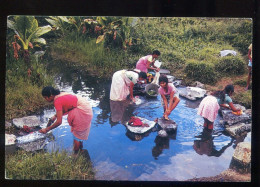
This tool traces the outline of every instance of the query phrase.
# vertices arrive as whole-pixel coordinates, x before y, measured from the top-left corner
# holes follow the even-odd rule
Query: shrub
[[[250,109],[252,106],[252,90],[247,90],[249,91],[239,93],[234,95],[233,99],[234,103],[238,103],[244,106],[248,109]]]
[[[241,57],[235,56],[225,56],[227,57],[222,57],[219,62],[215,65],[216,70],[221,73],[232,75],[240,75],[244,73],[245,73],[245,65]]]
[[[203,83],[212,84],[216,83],[217,79],[217,75],[214,70],[214,66],[211,64],[203,62],[200,62],[192,60],[188,62],[185,68],[185,72],[188,78],[190,78],[194,80],[199,81]]]
[[[234,82],[234,85],[238,85],[244,87],[247,85],[247,81],[245,80],[238,80]]]
[[[161,60],[164,62],[170,62],[166,64],[166,68],[171,69],[176,68],[178,69],[183,67],[185,63],[185,59],[182,54],[175,51],[172,52],[168,54],[165,54],[165,57]]]
[[[210,47],[206,47],[204,48],[198,52],[198,58],[201,60],[207,60],[208,62],[208,59],[211,59],[215,57],[216,58],[219,54],[219,50],[215,48]]]

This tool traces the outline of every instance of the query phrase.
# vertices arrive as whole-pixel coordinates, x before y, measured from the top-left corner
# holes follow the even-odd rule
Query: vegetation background
[[[175,18],[170,17],[148,18],[121,17],[53,16],[45,17],[23,16],[8,16],[6,74],[6,105],[5,116],[6,120],[30,114],[47,105],[39,96],[43,86],[53,84],[53,77],[47,70],[48,65],[52,63],[53,58],[62,60],[70,66],[77,67],[93,76],[102,79],[110,79],[115,71],[125,68],[133,68],[140,57],[150,54],[153,50],[158,49],[161,53],[159,60],[163,62],[162,67],[171,71],[174,76],[184,81],[188,85],[194,81],[199,81],[205,84],[207,89],[215,90],[224,88],[225,84],[230,82],[241,87],[245,86],[246,80],[248,58],[247,57],[248,47],[252,41],[252,19],[224,18]],[[243,93],[241,88],[234,99],[247,107],[251,107],[251,90]],[[220,50],[236,50],[237,56],[220,57]],[[36,34],[40,28],[48,28],[47,31]],[[23,47],[25,42],[28,47]],[[217,84],[222,81],[222,85]]]

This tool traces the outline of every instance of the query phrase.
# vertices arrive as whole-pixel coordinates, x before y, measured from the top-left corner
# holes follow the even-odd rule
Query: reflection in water
[[[129,100],[119,101],[114,101],[110,100],[111,119],[112,123],[121,122],[121,124],[125,124],[123,123],[129,120],[128,119],[124,119],[127,118],[127,113],[129,112],[126,112],[127,107],[130,103],[130,101]]]
[[[150,134],[151,130],[148,131],[142,134],[138,134],[131,132],[128,130],[127,129],[126,135],[130,140],[135,141],[139,141],[143,139],[143,138],[148,136]]]
[[[194,140],[194,144],[193,147],[197,154],[198,153],[200,155],[206,154],[208,156],[213,156],[217,157],[221,156],[221,155],[227,148],[231,146],[234,140],[235,139],[231,139],[231,142],[224,146],[219,150],[216,150],[213,140],[214,138],[212,135],[212,130],[210,130],[206,128],[204,128],[202,134],[196,137],[198,138],[202,138],[199,140]]]
[[[159,155],[161,155],[164,149],[169,149],[170,147],[169,145],[170,139],[175,140],[176,140],[176,137],[177,131],[175,131],[167,134],[169,135],[166,137],[164,137],[156,136],[155,141],[154,139],[155,145],[152,150],[152,154],[156,161],[158,159]]]
[[[153,157],[157,160],[159,156],[163,151],[163,149],[169,149],[169,139],[168,137],[164,137],[156,136],[155,140],[154,141],[156,145],[153,147],[152,152]]]

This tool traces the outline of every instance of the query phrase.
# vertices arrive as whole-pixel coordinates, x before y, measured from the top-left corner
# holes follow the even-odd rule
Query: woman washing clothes
[[[160,70],[160,68],[156,67],[154,64],[155,60],[160,56],[160,52],[157,50],[156,50],[150,55],[145,56],[141,58],[140,58],[136,65],[136,69],[137,69],[143,72],[148,73],[148,69],[155,70],[153,71],[159,72]]]
[[[135,101],[133,94],[133,88],[135,84],[139,81],[145,80],[148,78],[147,77],[146,73],[140,71],[135,69],[136,70],[131,71],[127,70],[120,70],[114,73],[112,78],[112,82],[110,92],[110,100],[115,101],[121,101],[126,100],[128,95],[130,94],[130,98],[134,103]]]
[[[173,84],[172,83],[168,83],[168,79],[166,76],[162,75],[159,78],[159,83],[160,87],[158,91],[161,95],[161,101],[164,108],[164,113],[163,115],[164,119],[169,120],[170,120],[169,117],[168,117],[178,104],[180,100],[179,98],[179,94],[177,90]]]
[[[48,86],[42,89],[42,95],[47,102],[53,102],[56,110],[56,114],[52,117],[51,116],[50,120],[55,123],[42,129],[39,132],[44,134],[62,124],[62,116],[68,114],[68,119],[67,117],[68,122],[71,127],[71,131],[73,135],[73,147],[74,153],[76,153],[83,148],[83,141],[88,139],[89,134],[91,125],[91,121],[93,116],[92,108],[90,104],[86,99],[80,96],[75,95],[64,92],[60,92],[59,90],[54,88],[50,86]]]
[[[207,96],[201,101],[197,114],[203,117],[204,119],[204,127],[209,129],[213,129],[213,124],[217,116],[220,106],[231,109],[234,112],[239,112],[240,110],[241,109],[236,109],[233,104],[231,97],[234,92],[234,88],[233,85],[227,85],[224,90],[215,92],[211,95]]]

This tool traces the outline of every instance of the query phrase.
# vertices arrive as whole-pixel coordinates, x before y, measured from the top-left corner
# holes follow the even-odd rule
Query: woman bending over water
[[[201,101],[197,114],[203,117],[204,119],[204,127],[208,128],[209,129],[213,129],[213,124],[217,116],[220,106],[225,107],[230,109],[234,112],[236,112],[240,111],[240,109],[236,109],[233,104],[232,99],[229,97],[234,93],[234,89],[233,85],[227,85],[223,91],[217,91],[215,92],[211,95],[207,96]]]
[[[53,102],[56,110],[56,113],[51,119],[54,123],[50,126],[40,130],[39,132],[44,133],[44,134],[62,124],[62,116],[68,114],[68,119],[67,117],[68,122],[71,127],[71,131],[73,135],[73,148],[75,153],[76,153],[83,148],[83,140],[87,140],[89,135],[91,125],[91,121],[93,116],[92,108],[90,104],[86,99],[80,96],[75,95],[64,92],[60,92],[59,90],[54,88],[50,86],[48,86],[42,89],[42,95],[47,102]]]
[[[133,88],[135,84],[139,81],[146,80],[147,76],[146,73],[142,72],[141,72],[138,70],[129,71],[127,70],[119,70],[113,74],[111,87],[110,92],[110,100],[115,101],[121,101],[126,100],[128,95],[130,95],[130,99],[134,102],[135,102],[135,100],[133,96]]]

